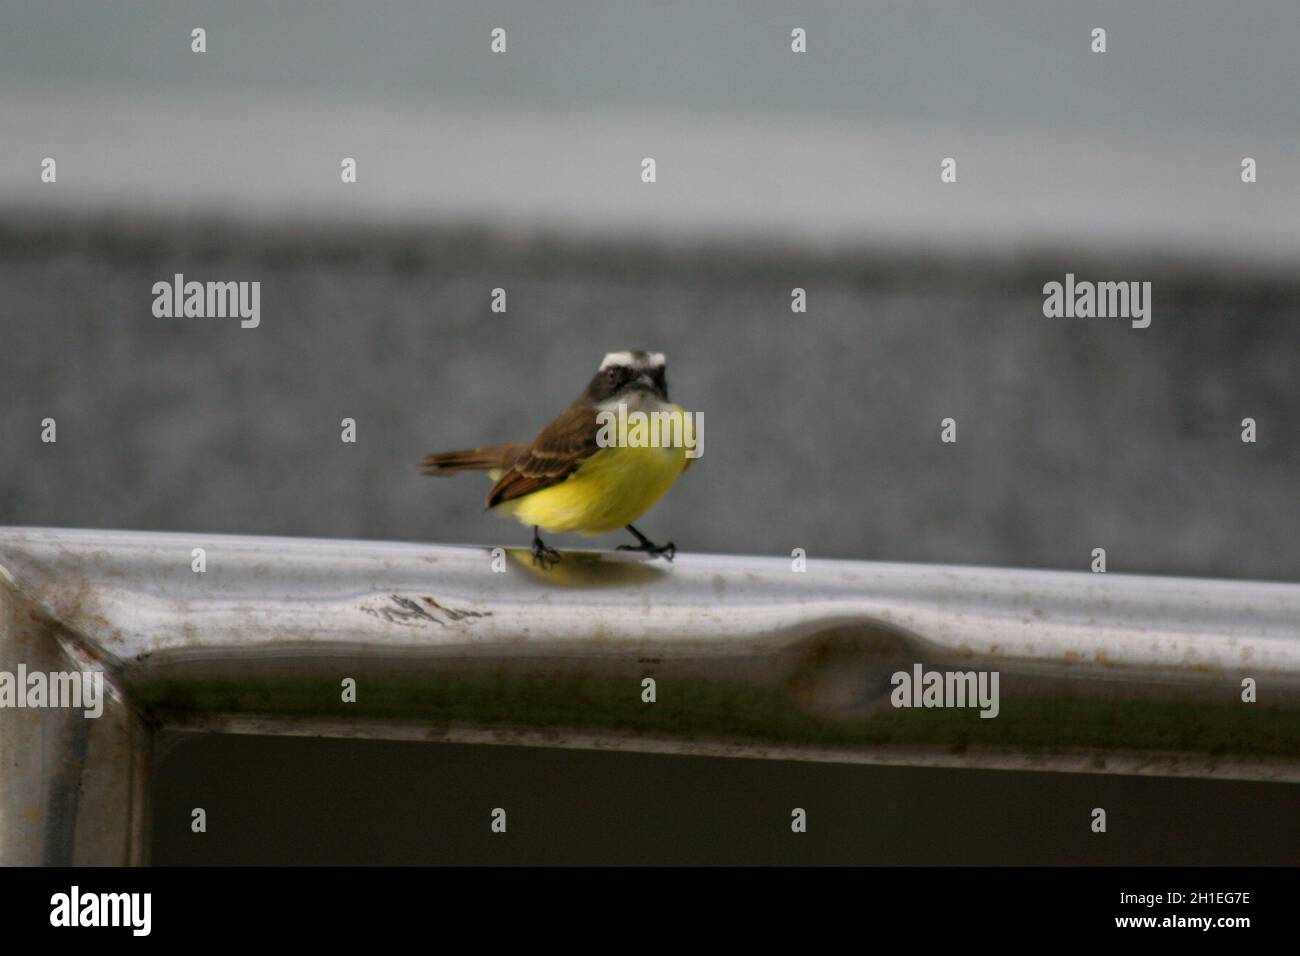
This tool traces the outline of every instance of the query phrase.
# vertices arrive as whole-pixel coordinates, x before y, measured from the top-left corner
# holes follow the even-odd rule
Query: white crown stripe
[[[664,353],[634,353],[630,351],[611,352],[605,356],[598,370],[602,371],[612,366],[653,367],[660,367],[666,364]]]
[[[599,370],[603,370],[612,366],[630,365],[632,362],[632,356],[630,352],[625,351],[621,352],[608,353],[603,360]]]

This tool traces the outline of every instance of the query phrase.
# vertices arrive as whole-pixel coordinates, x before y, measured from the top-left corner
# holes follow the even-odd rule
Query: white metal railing
[[[508,743],[813,760],[1300,780],[1300,586],[1289,584],[854,562],[757,558],[680,554],[672,565],[617,553],[570,552],[548,573],[532,567],[526,551],[368,542],[16,528],[0,530],[0,673],[102,670],[110,697],[100,718],[60,707],[0,709],[0,863],[143,863],[153,736],[158,729]],[[997,674],[997,716],[982,718],[977,707],[897,707],[898,673]]]

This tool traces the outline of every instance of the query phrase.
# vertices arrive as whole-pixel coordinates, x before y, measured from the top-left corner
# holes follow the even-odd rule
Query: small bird
[[[464,471],[485,471],[495,483],[487,498],[487,507],[533,527],[532,554],[534,563],[546,571],[561,555],[543,543],[539,530],[595,536],[625,527],[639,542],[618,549],[643,552],[673,560],[675,544],[656,545],[631,524],[651,508],[693,461],[686,446],[695,442],[691,415],[669,401],[665,375],[666,363],[663,354],[640,351],[620,351],[607,354],[583,393],[531,441],[429,455],[419,463],[424,475],[442,476]],[[610,417],[631,412],[660,413],[660,420],[673,423],[687,442],[664,446],[608,441]]]

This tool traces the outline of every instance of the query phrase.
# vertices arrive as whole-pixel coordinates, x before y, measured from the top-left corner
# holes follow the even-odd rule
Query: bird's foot
[[[544,544],[539,537],[535,537],[531,545],[532,562],[534,566],[538,566],[544,571],[549,571],[552,566],[561,560],[561,555],[559,551]]]
[[[621,545],[616,549],[622,551],[630,551],[647,553],[654,557],[664,557],[667,561],[672,562],[676,551],[675,544],[670,542],[662,546],[657,545],[648,540],[644,540],[640,543],[635,545]]]

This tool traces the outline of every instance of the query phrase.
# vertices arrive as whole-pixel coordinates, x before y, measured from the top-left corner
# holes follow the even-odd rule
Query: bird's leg
[[[675,544],[671,542],[663,546],[656,545],[647,538],[633,526],[629,524],[626,529],[638,539],[639,545],[620,545],[617,550],[638,551],[645,552],[657,557],[661,556],[671,562],[675,555]]]
[[[534,526],[534,534],[531,549],[533,564],[541,567],[543,571],[549,571],[549,566],[561,560],[561,556],[558,551],[545,545],[540,537],[538,526]]]

